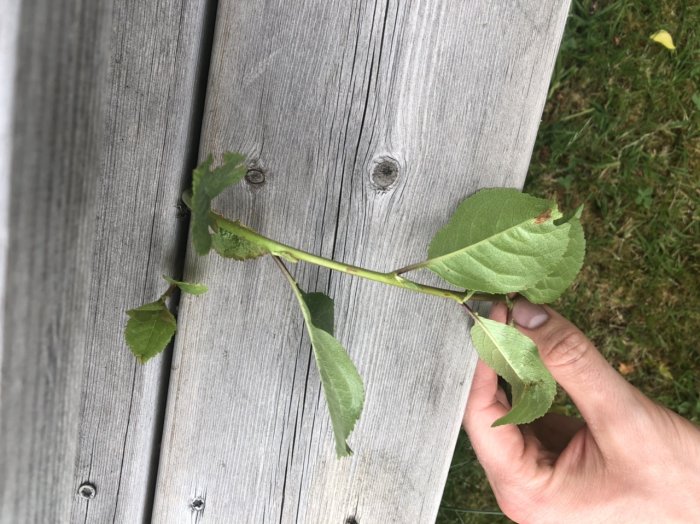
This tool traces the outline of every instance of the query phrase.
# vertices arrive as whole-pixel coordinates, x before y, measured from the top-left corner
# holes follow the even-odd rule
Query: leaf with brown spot
[[[535,218],[535,224],[541,224],[552,218],[552,211],[551,209],[547,209],[547,210],[539,215]]]
[[[494,293],[519,292],[532,286],[546,277],[560,261],[567,248],[570,224],[556,222],[562,216],[554,202],[524,194],[514,189],[497,188],[481,190],[461,203],[446,226],[435,235],[428,250],[429,259],[412,267],[424,267],[436,273],[448,282],[467,290]],[[540,217],[540,223],[535,224],[532,217]]]

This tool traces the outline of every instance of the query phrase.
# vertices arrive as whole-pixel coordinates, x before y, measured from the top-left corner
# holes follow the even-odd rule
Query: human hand
[[[508,425],[492,428],[491,424],[510,410],[504,391],[498,387],[496,374],[480,360],[477,366],[463,423],[479,460],[485,470],[500,507],[509,518],[521,523],[641,523],[700,522],[700,429],[673,412],[653,402],[631,385],[609,365],[593,345],[574,325],[550,308],[537,306],[519,298],[513,309],[513,318],[521,331],[535,342],[545,365],[576,404],[585,421],[551,414],[525,426]],[[491,319],[506,322],[506,304],[496,304],[491,313]]]

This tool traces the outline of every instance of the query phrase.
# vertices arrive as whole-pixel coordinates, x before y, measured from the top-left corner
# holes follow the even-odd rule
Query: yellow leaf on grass
[[[653,41],[662,45],[670,50],[675,50],[676,48],[673,42],[672,36],[665,30],[660,30],[651,35],[650,38]]]
[[[635,367],[634,364],[621,362],[618,366],[618,370],[622,375],[626,376],[631,374],[635,371]]]
[[[661,376],[670,381],[674,379],[673,375],[669,368],[667,364],[663,362],[661,362],[658,366],[658,370]]]

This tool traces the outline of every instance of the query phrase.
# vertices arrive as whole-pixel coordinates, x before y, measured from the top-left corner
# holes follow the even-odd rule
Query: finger
[[[501,302],[497,302],[492,305],[491,310],[489,316],[490,319],[498,322],[505,323],[507,318],[507,307],[505,303]]]
[[[491,427],[493,422],[507,413],[510,407],[503,404],[498,397],[498,387],[497,376],[483,361],[479,360],[472,383],[471,390],[463,421],[464,427],[468,434],[473,448],[480,462],[493,482],[507,475],[520,460],[523,454],[524,444],[523,436],[516,425],[507,425],[496,427]]]
[[[542,360],[555,379],[568,393],[593,431],[604,422],[624,418],[630,408],[638,403],[634,388],[612,368],[585,335],[566,319],[550,308],[532,304],[522,298],[515,302],[513,310],[513,319],[524,334],[531,338],[538,347]]]
[[[506,304],[501,302],[497,302],[492,305],[491,310],[489,316],[490,319],[500,322],[505,322],[507,318],[507,309]],[[496,396],[497,400],[509,409],[511,408],[511,406],[507,399],[506,394],[502,387],[497,387]]]

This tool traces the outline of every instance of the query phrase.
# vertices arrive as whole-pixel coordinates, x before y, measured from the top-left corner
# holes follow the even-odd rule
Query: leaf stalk
[[[269,251],[272,255],[287,259],[307,262],[336,271],[392,286],[410,290],[416,292],[451,299],[462,305],[468,300],[481,301],[502,301],[506,298],[502,295],[452,290],[421,284],[401,276],[401,270],[384,273],[340,262],[312,254],[278,242],[254,231],[239,223],[230,221],[221,215],[211,211],[210,216],[215,226],[236,235]]]

